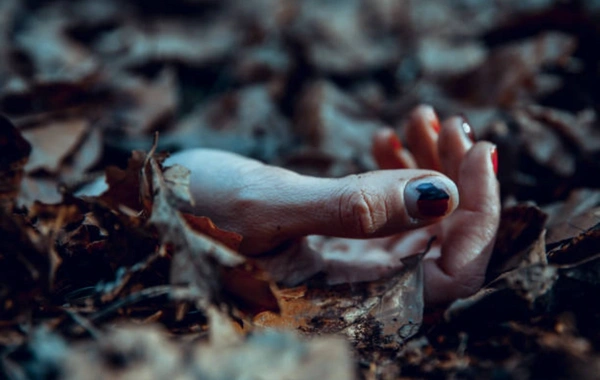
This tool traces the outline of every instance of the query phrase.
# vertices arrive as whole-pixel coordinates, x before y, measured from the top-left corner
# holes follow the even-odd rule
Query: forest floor
[[[38,1],[2,0],[0,4],[0,143],[0,376],[13,379],[157,378],[252,379],[597,379],[600,372],[600,92],[600,3],[592,0],[495,2],[427,0],[310,0]],[[323,286],[317,279],[290,289],[272,282],[255,262],[235,252],[241,236],[215,227],[209,219],[180,212],[175,204],[186,200],[188,173],[180,167],[163,167],[164,153],[201,146],[224,149],[307,174],[335,177],[374,169],[369,140],[376,129],[392,126],[402,137],[407,114],[421,103],[433,105],[441,118],[461,113],[472,123],[477,138],[497,144],[503,210],[496,243],[482,291],[443,308],[423,310],[419,255],[393,276],[370,283]],[[109,189],[97,196],[77,196],[78,192],[105,174]]]

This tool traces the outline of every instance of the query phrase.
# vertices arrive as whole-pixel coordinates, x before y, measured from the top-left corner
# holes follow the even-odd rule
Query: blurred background
[[[405,117],[417,103],[431,103],[442,117],[463,113],[474,127],[477,138],[489,139],[499,145],[500,177],[504,199],[534,200],[543,205],[567,197],[575,189],[600,187],[600,132],[597,119],[600,91],[600,2],[595,0],[564,1],[390,0],[176,0],[170,2],[133,0],[36,1],[2,0],[0,4],[0,111],[10,117],[34,146],[22,197],[25,204],[37,198],[53,203],[61,199],[57,188],[75,189],[96,176],[107,164],[124,165],[132,149],[150,149],[153,132],[160,131],[160,148],[172,151],[196,147],[211,147],[229,150],[306,173],[337,176],[375,168],[369,152],[373,130],[389,125],[402,134]]]
[[[247,371],[249,361],[263,372],[264,363],[290,365],[289,346],[299,356],[289,375],[311,378],[310,369],[359,368],[368,379],[388,372],[388,378],[478,378],[488,379],[563,378],[597,379],[600,368],[600,308],[597,301],[600,235],[600,0],[591,0],[115,0],[0,0],[0,111],[14,123],[33,147],[18,196],[19,208],[0,222],[0,378],[10,370],[14,378],[57,378],[64,358],[83,374],[98,373],[104,368],[127,371],[138,379],[146,372],[165,377],[184,372],[206,374],[217,363]],[[247,340],[238,347],[261,355],[240,360],[216,350],[211,357],[194,345],[209,335],[202,311],[168,297],[180,280],[170,275],[171,255],[141,209],[111,207],[65,195],[99,178],[109,164],[125,167],[132,150],[150,150],[155,132],[160,132],[159,149],[170,151],[200,147],[224,149],[315,176],[340,176],[376,168],[370,153],[371,137],[378,128],[393,127],[402,138],[407,115],[420,103],[432,104],[442,119],[458,113],[467,117],[478,139],[488,139],[498,145],[499,173],[504,209],[488,279],[520,265],[505,282],[493,282],[480,299],[445,312],[452,320],[437,330],[428,328],[443,317],[435,310],[426,316],[422,333],[397,352],[371,335],[361,341],[362,358],[327,348],[315,353],[318,363],[306,361],[306,346],[293,340]],[[111,169],[113,178],[124,179],[108,198],[131,194],[134,203],[139,203],[139,166],[131,165],[129,172]],[[118,319],[143,327],[105,335]],[[0,158],[10,174],[24,164]],[[0,118],[0,127],[15,135],[10,123]],[[530,200],[542,207],[508,206]],[[159,322],[168,332],[158,332],[147,325]],[[88,346],[72,344],[89,335]],[[15,142],[6,137],[0,143],[4,148]],[[325,325],[318,318],[310,321],[318,328]],[[19,183],[16,175],[3,181]]]

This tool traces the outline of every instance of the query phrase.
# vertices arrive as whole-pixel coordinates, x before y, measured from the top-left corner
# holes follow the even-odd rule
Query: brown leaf
[[[586,260],[597,255],[599,251],[598,248],[600,241],[600,224],[596,224],[595,226],[552,249],[552,250],[548,252],[548,258],[549,262],[558,264],[567,265],[575,264]]]
[[[375,164],[370,153],[371,141],[373,132],[384,125],[365,112],[357,101],[330,83],[323,81],[313,83],[303,91],[295,112],[296,124],[296,131],[305,141],[307,145],[326,157],[330,157],[333,164],[325,174],[336,176],[344,175],[354,172],[375,169]]]
[[[239,91],[230,92],[198,106],[193,112],[180,121],[172,134],[164,136],[162,143],[168,145],[175,145],[182,148],[193,148],[202,147],[223,149],[248,156],[252,156],[267,162],[272,161],[282,150],[290,145],[291,138],[289,122],[280,112],[267,86],[261,85],[251,85]]]
[[[76,183],[80,183],[84,178],[88,170],[92,168],[101,159],[103,151],[103,144],[102,131],[97,127],[91,129],[87,134],[72,156],[68,160],[60,174],[62,179],[67,182]]]
[[[575,146],[583,153],[591,153],[600,151],[600,134],[595,126],[596,116],[592,110],[585,110],[577,114],[572,114],[568,112],[553,108],[531,105],[527,109],[528,114],[533,118],[541,122],[556,133]]]
[[[548,223],[547,244],[557,243],[560,241],[572,238],[587,230],[600,222],[600,191],[591,189],[579,189],[572,192],[566,200],[554,203],[543,207],[544,212],[549,215]]]
[[[576,39],[566,34],[555,32],[548,32],[525,40],[500,46],[491,51],[488,57],[479,68],[465,77],[463,82],[456,83],[456,89],[463,94],[468,94],[469,100],[477,104],[486,105],[497,105],[510,106],[515,104],[520,100],[536,90],[532,85],[544,65],[557,65],[564,64],[575,50],[577,43]]]
[[[21,189],[17,201],[17,205],[20,206],[30,207],[37,201],[48,204],[56,204],[62,202],[63,196],[59,190],[59,182],[53,179],[33,177],[31,176],[27,176],[22,179]]]
[[[224,375],[229,379],[241,379],[251,377],[273,380],[282,379],[300,380],[305,379],[354,379],[354,372],[351,357],[348,352],[347,344],[343,340],[333,337],[320,337],[307,341],[300,340],[290,332],[264,331],[254,333],[240,342],[240,339],[232,339],[231,327],[226,325],[232,323],[223,317],[217,318],[216,312],[211,312],[211,341],[195,348],[192,361],[194,372],[200,374],[208,379],[219,379]],[[269,362],[268,369],[264,364]]]
[[[23,215],[9,213],[0,208],[0,264],[0,278],[2,278],[2,292],[0,292],[0,318],[9,318],[24,314],[28,314],[38,301],[37,297],[43,294],[47,294],[50,287],[49,277],[51,273],[51,260],[48,250],[54,244],[47,239],[42,238],[38,232]]]
[[[115,58],[118,66],[137,66],[150,61],[165,61],[180,62],[190,65],[199,66],[218,61],[227,56],[239,43],[239,28],[231,18],[223,19],[215,19],[211,22],[198,22],[164,17],[161,19],[151,20],[145,20],[139,23],[132,23],[119,30],[117,36],[119,37],[116,41],[114,36],[99,45],[99,49],[107,53],[118,54]]]
[[[186,213],[182,213],[182,216],[191,229],[197,232],[205,234],[214,239],[222,243],[229,248],[235,251],[237,251],[242,240],[242,236],[234,232],[223,230],[219,228],[212,222],[210,218],[202,216],[198,216]]]
[[[309,62],[320,71],[344,75],[359,72],[366,72],[374,70],[393,64],[400,53],[400,45],[394,42],[390,35],[382,32],[381,25],[374,23],[370,25],[360,2],[355,1],[324,3],[317,1],[304,1],[298,5],[298,15],[292,24],[291,31],[296,39],[302,42],[306,49]]]
[[[525,148],[534,160],[541,165],[553,170],[559,175],[563,177],[568,177],[573,175],[576,168],[575,161],[575,157],[572,151],[558,135],[544,123],[537,120],[526,110],[517,110],[513,113],[516,122],[518,123],[521,135],[520,137],[523,142]]]
[[[181,204],[184,206],[193,206],[194,202],[190,190],[190,177],[191,173],[190,170],[180,165],[176,164],[165,169],[163,172],[164,181],[171,191],[172,197],[172,201],[177,204]]]
[[[29,141],[33,148],[31,158],[25,168],[29,172],[43,169],[51,173],[56,173],[59,169],[61,164],[66,157],[71,154],[75,148],[81,141],[89,129],[89,123],[83,119],[73,119],[57,122],[52,122],[33,129],[23,130],[23,137]]]
[[[143,136],[153,131],[164,122],[174,115],[177,108],[177,80],[174,71],[165,69],[159,73],[155,79],[149,80],[124,74],[116,75],[113,79],[117,94],[117,106],[115,112],[124,125],[118,130],[119,134],[126,134],[132,136]]]
[[[553,295],[553,288],[559,276],[558,269],[554,266],[541,263],[534,264],[517,268],[503,274],[470,297],[458,300],[451,304],[445,312],[445,320],[453,322],[460,322],[465,325],[473,324],[477,321],[484,321],[489,324],[495,321],[504,321],[527,316],[534,311],[543,312],[548,298]],[[509,303],[510,307],[506,307]]]
[[[153,157],[149,156],[147,160],[150,172],[154,196],[151,216],[148,222],[157,228],[162,244],[170,244],[173,248],[173,259],[171,269],[171,283],[178,285],[185,285],[189,286],[199,307],[204,309],[214,302],[219,302],[222,280],[220,272],[220,267],[234,267],[244,263],[244,258],[224,245],[190,228],[181,212],[174,206],[179,200],[165,180],[163,173],[159,165]]]
[[[255,317],[254,323],[260,326],[265,326],[290,329],[298,329],[308,334],[343,334],[360,349],[370,352],[398,347],[418,330],[422,317],[423,306],[421,257],[423,253],[403,259],[404,266],[388,276],[376,281],[338,285],[327,287],[320,281],[292,288],[283,288],[276,292],[280,303],[281,310],[279,314],[264,312]]]
[[[41,83],[56,82],[77,82],[90,77],[98,71],[99,65],[97,59],[88,52],[85,47],[68,38],[66,31],[72,21],[68,18],[66,10],[60,5],[56,4],[55,6],[48,6],[40,10],[26,20],[22,30],[16,37],[16,45],[28,55],[35,67],[35,81]],[[40,46],[45,47],[40,50]]]
[[[31,146],[28,142],[6,117],[0,115],[0,204],[1,208],[9,212],[11,211],[20,188],[25,166],[29,158],[31,150]]]
[[[276,294],[276,286],[266,273],[249,259],[245,265],[231,268],[227,267],[222,268],[221,274],[223,283],[223,291],[227,297],[231,298],[238,309],[246,314],[255,315],[265,311],[277,313],[280,311],[279,300]]]
[[[29,213],[29,218],[36,221],[35,227],[39,234],[39,238],[46,248],[50,266],[49,271],[50,288],[54,289],[54,282],[57,271],[63,260],[57,251],[57,245],[56,243],[64,232],[66,227],[74,223],[80,223],[85,219],[82,211],[78,205],[66,203],[58,205],[52,205],[35,202]]]
[[[323,337],[305,341],[288,332],[257,332],[247,337],[240,336],[234,331],[228,318],[212,310],[210,314],[210,342],[187,342],[175,341],[161,327],[153,325],[145,326],[121,324],[92,339],[69,347],[60,337],[50,333],[41,334],[32,342],[33,352],[46,354],[39,358],[53,368],[57,368],[65,379],[90,379],[96,376],[125,379],[146,378],[152,379],[173,378],[189,378],[241,380],[249,377],[268,380],[288,379],[297,380],[321,379],[326,380],[343,379],[354,380],[354,366],[346,343],[339,338]],[[42,349],[46,342],[56,349],[53,356]]]
[[[537,207],[524,204],[511,207],[502,211],[499,228],[497,234],[496,243],[494,249],[486,275],[488,281],[492,280],[502,273],[521,267],[537,263],[547,263],[545,245],[545,226],[547,215]]]
[[[119,209],[121,205],[125,206],[131,210],[139,213],[143,208],[140,198],[140,179],[141,171],[144,165],[146,157],[146,153],[139,151],[133,151],[131,157],[129,158],[127,168],[123,170],[115,166],[111,166],[106,169],[106,181],[108,188],[105,192],[101,194],[99,198],[115,209]]]

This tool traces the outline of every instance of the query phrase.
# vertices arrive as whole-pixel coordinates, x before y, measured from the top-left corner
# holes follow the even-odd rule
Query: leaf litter
[[[599,135],[598,23],[600,11],[593,1],[566,2],[538,1],[497,3],[422,1],[343,0],[331,3],[284,1],[174,1],[169,3],[129,1],[21,2],[8,0],[0,3],[0,110],[4,115],[0,120],[0,371],[8,378],[257,378],[274,379],[407,378],[597,378],[600,334],[596,296],[600,282]],[[431,103],[442,116],[465,112],[479,136],[497,144],[503,205],[500,229],[484,287],[474,295],[443,308],[427,309],[422,300],[421,252],[411,252],[400,270],[373,281],[330,284],[323,278],[321,262],[303,262],[308,277],[298,272],[294,286],[279,280],[273,268],[297,263],[269,263],[237,254],[241,236],[219,228],[208,218],[179,211],[190,202],[188,169],[180,166],[165,167],[163,151],[202,146],[229,150],[314,175],[339,176],[375,168],[367,144],[374,130],[390,125],[402,134],[409,109],[422,102]]]

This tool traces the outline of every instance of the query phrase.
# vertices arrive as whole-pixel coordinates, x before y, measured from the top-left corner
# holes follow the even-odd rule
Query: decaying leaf
[[[288,2],[273,0],[174,0],[167,2],[132,0],[27,1],[0,0],[0,108],[18,128],[0,117],[0,371],[12,378],[291,378],[358,378],[597,379],[600,342],[598,196],[600,160],[598,52],[600,9],[593,0],[504,2],[352,0]],[[505,208],[485,288],[474,296],[434,310],[447,320],[428,319],[420,331],[422,304],[418,262],[407,262],[399,273],[385,269],[399,258],[378,252],[385,263],[368,261],[368,241],[352,245],[359,255],[288,255],[270,267],[265,257],[255,261],[235,254],[242,237],[215,226],[209,218],[179,212],[179,206],[191,201],[184,167],[163,168],[160,154],[135,152],[126,165],[131,149],[146,149],[157,129],[162,134],[160,149],[211,147],[233,151],[318,176],[339,176],[376,168],[370,154],[371,133],[385,125],[401,126],[411,109],[422,102],[433,105],[442,119],[464,111],[479,139],[491,139],[497,146],[502,199],[540,205]],[[75,198],[70,194],[111,164],[107,174],[107,191],[100,197]],[[259,324],[294,329],[309,340],[263,328]],[[332,261],[348,265],[334,275]],[[332,333],[343,338],[316,337]],[[353,353],[342,341],[352,341]]]
[[[494,104],[509,105],[514,104],[531,93],[536,91],[534,80],[544,65],[564,65],[576,48],[577,40],[566,34],[553,32],[543,34],[525,40],[499,47],[491,51],[486,60],[474,72],[467,75],[463,84],[459,90],[464,94],[469,94],[470,100],[482,104]]]
[[[5,211],[10,212],[17,196],[18,195],[24,173],[26,163],[28,162],[31,151],[31,145],[5,116],[0,116],[0,204]]]
[[[237,251],[242,240],[242,236],[236,233],[220,229],[209,218],[201,216],[197,216],[190,214],[182,213],[182,215],[189,227],[198,232],[203,233],[220,242],[232,250]]]
[[[35,76],[37,81],[41,83],[52,82],[56,83],[75,82],[86,79],[96,73],[98,69],[98,61],[83,46],[68,38],[66,32],[70,21],[63,12],[60,6],[49,6],[39,12],[37,17],[30,18],[24,27],[24,31],[17,36],[17,46],[25,51],[32,60],[35,67]],[[45,48],[39,49],[40,44]]]
[[[534,206],[522,205],[517,205],[502,211],[500,224],[495,245],[486,276],[488,280],[496,278],[498,275],[516,268],[538,263],[546,263],[545,234],[545,225],[547,217],[540,209]]]
[[[522,139],[528,152],[534,159],[538,163],[553,170],[559,175],[565,177],[572,175],[575,170],[575,158],[568,147],[555,132],[542,123],[530,116],[527,111],[520,110],[515,112],[515,119],[519,125],[522,135]]]
[[[124,170],[113,166],[106,168],[106,182],[109,188],[99,198],[117,210],[122,205],[127,207],[131,210],[136,211],[140,211],[143,209],[142,202],[140,198],[140,176],[146,157],[146,153],[139,151],[134,151],[128,161],[128,167]]]
[[[215,148],[233,151],[243,155],[252,156],[270,163],[283,149],[288,148],[291,140],[289,134],[290,130],[289,121],[280,113],[268,87],[263,85],[254,85],[235,92],[227,93],[199,106],[182,120],[173,134],[164,136],[162,144],[168,146],[176,146],[180,148],[193,148],[198,147]]]
[[[302,340],[288,332],[265,331],[256,333],[248,337],[243,337],[226,325],[231,323],[227,317],[218,317],[217,311],[211,311],[210,342],[177,343],[171,340],[163,329],[156,326],[141,326],[121,325],[98,337],[97,341],[92,341],[70,348],[58,336],[45,336],[55,349],[54,355],[49,355],[50,350],[43,350],[44,338],[36,340],[30,349],[37,355],[42,355],[48,367],[29,367],[40,376],[48,375],[50,368],[58,369],[65,379],[92,379],[96,373],[123,379],[152,378],[201,378],[210,380],[258,378],[263,379],[354,379],[354,370],[346,343],[338,338],[317,338],[307,341]]]
[[[125,75],[115,75],[113,86],[117,89],[118,97],[118,105],[115,111],[115,116],[121,126],[118,130],[118,135],[143,136],[155,130],[163,123],[169,120],[175,112],[177,103],[177,81],[173,70],[163,70],[153,80]]]
[[[316,82],[307,87],[303,92],[295,113],[295,117],[298,121],[296,125],[297,131],[304,139],[309,147],[313,148],[316,152],[329,158],[334,165],[328,169],[327,174],[337,176],[375,168],[374,161],[370,154],[370,146],[373,133],[383,125],[370,117],[361,107],[357,101],[328,82]]]
[[[250,264],[245,264],[246,259],[223,243],[208,236],[225,236],[231,245],[231,234],[227,234],[215,228],[212,222],[206,225],[211,233],[207,236],[193,227],[198,227],[199,222],[190,217],[186,217],[176,206],[186,199],[190,199],[189,190],[181,197],[181,191],[176,190],[182,183],[189,184],[189,171],[178,169],[176,165],[163,173],[157,161],[150,155],[145,159],[150,168],[152,187],[154,195],[151,216],[148,222],[157,228],[162,244],[169,245],[173,252],[173,259],[171,265],[171,283],[175,285],[185,285],[189,287],[189,294],[200,308],[205,309],[212,303],[222,303],[222,290],[224,286],[230,291],[239,291],[244,294],[245,290],[234,285],[224,277],[221,268],[237,268],[237,271],[229,272],[228,275],[238,277],[245,275],[246,285],[252,288],[253,285],[262,290],[257,297],[257,304],[262,303],[258,310],[264,307],[270,310],[277,310],[278,306],[268,281],[254,278]],[[167,176],[169,172],[178,171],[178,184],[172,181],[173,175]],[[187,223],[190,219],[195,223],[191,226]],[[245,302],[253,298],[245,297]],[[223,284],[230,284],[229,289]],[[250,309],[253,305],[249,301]],[[171,182],[166,182],[169,177]]]
[[[396,349],[417,331],[421,323],[423,308],[423,284],[421,262],[423,253],[403,259],[404,266],[385,278],[373,282],[350,283],[324,287],[325,281],[316,279],[298,287],[280,289],[277,293],[280,303],[281,310],[279,314],[268,312],[259,314],[254,321],[257,325],[273,327],[298,329],[307,334],[344,334],[359,349],[368,353],[374,350]]]
[[[220,334],[211,333],[211,343],[207,345],[199,345],[193,354],[192,367],[195,374],[200,374],[208,379],[241,379],[251,377],[266,379],[354,379],[354,371],[345,342],[339,338],[331,337],[321,337],[305,342],[300,340],[289,332],[263,331],[253,334],[242,342],[222,339],[232,335],[222,336],[222,327]],[[219,324],[231,323],[225,318],[216,319],[213,311],[211,321],[211,332],[219,328]]]
[[[544,211],[549,215],[548,223],[548,231],[546,240],[548,244],[556,243],[571,238],[592,227],[600,222],[600,191],[589,189],[582,189],[574,191],[564,202],[557,202],[544,207]]]
[[[319,2],[305,1],[299,5],[298,15],[292,28],[295,37],[306,46],[307,58],[320,71],[344,74],[374,70],[392,64],[398,56],[400,47],[396,44],[380,29],[383,25],[374,23],[368,28],[360,27],[370,21],[363,10],[360,1],[346,1],[323,4]]]
[[[29,172],[42,169],[54,174],[59,168],[62,161],[69,155],[84,136],[88,130],[89,126],[86,120],[78,119],[60,122],[56,122],[33,129],[23,131],[24,138],[28,140],[33,147],[31,159],[24,168]]]

